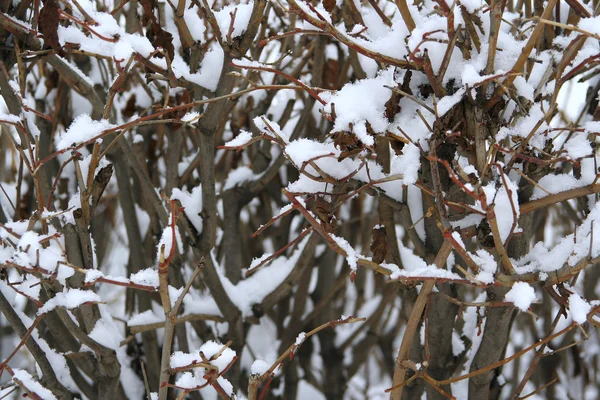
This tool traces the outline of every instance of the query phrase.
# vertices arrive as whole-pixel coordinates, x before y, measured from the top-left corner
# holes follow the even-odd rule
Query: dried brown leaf
[[[174,46],[172,42],[174,37],[168,32],[163,29],[158,23],[154,22],[153,25],[153,29],[155,34],[152,43],[155,48],[161,48],[165,50],[170,60],[174,60]]]
[[[370,248],[373,255],[373,261],[380,264],[384,261],[388,251],[388,247],[387,238],[385,231],[385,227],[379,226],[372,230],[372,242]]]
[[[331,220],[330,209],[330,203],[322,197],[317,197],[315,201],[314,211],[316,215],[320,220],[324,222],[328,222]]]
[[[45,44],[53,49],[61,56],[65,54],[60,45],[58,35],[58,30],[60,15],[60,10],[56,0],[45,0],[42,8],[40,11],[38,23],[40,32],[41,32]]]
[[[337,89],[339,76],[340,73],[339,68],[339,61],[332,59],[328,59],[323,69],[323,75],[322,84],[324,88],[334,90],[332,89]]]
[[[333,11],[336,5],[336,0],[323,0],[323,6],[327,12],[328,11],[330,13]]]
[[[129,118],[135,114],[136,110],[136,95],[132,94],[122,111],[122,115],[127,118]]]
[[[363,148],[362,142],[352,133],[343,131],[340,131],[333,134],[334,145],[341,150],[341,154],[338,160],[341,161],[346,158],[361,152]]]
[[[142,17],[141,21],[143,26],[147,26],[151,22],[155,22],[156,24],[156,18],[153,11],[155,6],[155,1],[153,0],[140,0],[140,4],[142,5],[143,10]]]

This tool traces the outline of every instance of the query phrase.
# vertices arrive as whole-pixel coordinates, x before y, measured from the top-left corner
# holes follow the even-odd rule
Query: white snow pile
[[[21,369],[13,369],[13,373],[12,380],[17,384],[25,388],[32,393],[36,394],[38,396],[42,399],[47,400],[55,400],[56,398],[52,392],[41,385],[38,381],[34,379],[32,375],[25,370]]]
[[[209,372],[218,374],[217,382],[229,395],[233,395],[233,387],[229,381],[221,376],[236,358],[236,352],[222,344],[212,341],[208,341],[202,345],[199,349],[191,353],[186,353],[179,351],[174,352],[171,357],[170,364],[170,368],[182,370],[197,363],[204,362],[200,354],[201,352],[211,365],[217,367],[216,371],[205,368],[194,368],[192,372],[188,371],[182,373],[177,379],[175,384],[179,387],[187,389],[192,389],[200,387],[208,383],[204,376]]]
[[[61,150],[66,149],[73,145],[76,145],[87,142],[97,137],[104,131],[115,126],[111,124],[106,120],[95,121],[87,114],[80,115],[72,122],[67,131],[60,135],[60,139],[56,145],[57,150]]]
[[[100,297],[97,294],[90,290],[72,289],[66,289],[64,292],[58,293],[54,297],[50,299],[38,310],[37,315],[41,315],[60,307],[68,309],[74,309],[85,303],[98,303],[102,301]]]
[[[193,225],[196,230],[200,233],[202,232],[203,224],[202,218],[200,214],[202,210],[202,187],[200,185],[192,188],[191,192],[177,188],[173,189],[171,197],[172,200],[179,200],[184,208],[185,214]]]
[[[582,324],[587,321],[587,317],[592,308],[591,305],[575,292],[568,297],[570,315],[577,324]]]
[[[535,290],[532,286],[525,282],[515,282],[512,287],[510,291],[505,295],[505,301],[513,303],[514,305],[522,311],[527,311],[530,306],[533,302],[537,300],[535,293]]]
[[[21,222],[9,222],[0,227],[0,239],[5,239],[10,238],[11,241],[16,241],[16,247],[8,246],[0,246],[0,263],[10,262],[17,265],[21,268],[27,270],[36,270],[48,276],[56,274],[56,278],[60,283],[64,284],[66,279],[75,274],[73,269],[64,265],[67,261],[64,256],[62,248],[56,240],[47,240],[56,234],[55,228],[49,227],[48,235],[41,235],[33,231],[26,231],[27,227],[27,221]],[[44,241],[49,244],[46,248],[40,244]],[[21,235],[17,240],[13,234]]]

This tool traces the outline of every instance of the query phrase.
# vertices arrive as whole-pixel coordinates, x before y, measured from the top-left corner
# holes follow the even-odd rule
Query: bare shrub
[[[50,399],[233,398],[266,399],[443,399],[598,399],[597,283],[600,248],[597,158],[600,23],[598,2],[514,1],[365,0],[209,1],[0,0],[0,18],[0,226],[1,396]]]

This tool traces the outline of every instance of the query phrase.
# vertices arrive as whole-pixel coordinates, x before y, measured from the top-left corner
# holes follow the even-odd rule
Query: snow
[[[452,352],[455,357],[460,355],[466,349],[465,344],[459,335],[456,331],[452,331]]]
[[[533,272],[543,272],[548,273],[559,269],[567,265],[573,267],[589,256],[593,258],[600,256],[600,237],[597,233],[593,235],[593,241],[591,241],[592,235],[591,236],[592,227],[596,225],[595,221],[600,221],[600,203],[596,203],[582,224],[577,229],[577,240],[575,240],[575,235],[571,234],[559,239],[556,244],[549,249],[545,247],[543,242],[539,242],[535,244],[528,254],[517,261],[513,263],[518,273]]]
[[[214,13],[216,19],[224,41],[227,41],[228,32],[232,23],[232,15],[235,11],[235,18],[233,22],[233,29],[230,37],[233,39],[242,35],[247,29],[251,17],[253,6],[253,1],[246,4],[230,5],[221,8],[223,9]]]
[[[184,367],[203,361],[199,354],[199,351],[194,352],[194,354],[190,354],[179,351],[175,351],[171,356],[170,362],[170,366],[172,369]]]
[[[522,311],[527,311],[531,304],[532,303],[537,300],[535,293],[535,289],[525,282],[515,282],[509,292],[505,296],[505,301],[513,303],[514,305]]]
[[[296,346],[301,346],[304,341],[305,341],[306,337],[306,333],[302,332],[297,336],[295,343]]]
[[[90,290],[72,289],[67,289],[63,292],[57,293],[54,298],[49,299],[38,311],[36,315],[42,315],[59,307],[70,309],[76,308],[85,303],[97,303],[102,301],[100,297],[97,294]]]
[[[18,284],[18,290],[34,299],[39,300],[39,295],[41,287],[41,281],[37,277],[28,274],[25,278],[19,286]]]
[[[494,209],[501,239],[504,243],[512,232],[513,226],[520,216],[518,196],[518,188],[511,179],[505,176],[503,181],[500,177],[497,178],[500,186],[497,190],[495,183],[491,183],[483,187],[488,205],[494,204]],[[506,187],[503,183],[506,182]]]
[[[97,320],[93,330],[89,333],[89,337],[98,343],[106,347],[114,350],[118,350],[120,346],[120,343],[123,338],[119,331],[117,329],[113,322],[103,318]]]
[[[169,258],[172,251],[174,252],[178,251],[172,248],[173,244],[173,239],[175,239],[175,244],[178,246],[180,253],[183,249],[183,245],[179,230],[177,226],[173,229],[172,225],[173,223],[173,216],[169,214],[169,218],[167,226],[163,230],[160,241],[157,245],[157,259],[160,260],[162,255],[165,260]],[[173,236],[173,230],[175,230],[175,238]]]
[[[346,260],[349,266],[354,273],[357,269],[357,263],[359,255],[357,253],[354,248],[350,245],[348,241],[341,237],[337,236],[333,234],[329,234],[332,238],[337,244],[337,245],[345,251],[346,255]]]
[[[578,27],[582,30],[587,32],[593,35],[600,35],[600,17],[596,16],[597,17],[586,18],[582,18],[579,22]]]
[[[224,55],[222,48],[219,46],[213,46],[211,50],[204,55],[200,69],[197,73],[190,73],[188,65],[177,54],[172,65],[176,77],[183,77],[189,81],[205,88],[211,91],[215,91],[219,82],[222,69],[223,69]]]
[[[147,268],[131,275],[130,281],[136,284],[157,287],[159,286],[158,270],[153,268]]]
[[[222,276],[219,268],[217,268],[224,288],[232,301],[240,310],[244,316],[253,316],[252,309],[253,304],[260,304],[262,300],[286,279],[298,260],[302,252],[308,241],[309,235],[307,235],[299,244],[297,248],[290,257],[280,256],[271,261],[269,265],[262,267],[249,277],[241,281],[237,285],[233,285],[226,277]],[[217,264],[216,260],[212,261]]]
[[[481,8],[485,5],[488,5],[481,0],[460,0],[460,4],[464,6],[467,11],[471,14],[475,13],[476,11],[477,10]]]
[[[245,166],[241,166],[230,172],[227,178],[223,187],[224,191],[235,187],[245,182],[250,181],[256,178],[256,176],[250,168]]]
[[[337,157],[339,154],[333,143],[323,143],[313,140],[304,138],[293,141],[285,147],[285,151],[289,158],[298,168],[302,168],[304,162],[307,162],[317,157],[322,157],[331,155],[331,157]]]
[[[401,155],[393,157],[391,168],[391,175],[402,175],[402,184],[407,185],[412,185],[418,181],[418,173],[421,167],[421,159],[420,161],[421,153],[417,146],[411,143],[405,145]],[[417,208],[422,210],[422,206]],[[414,205],[413,201],[412,205]]]
[[[499,48],[494,71],[486,71],[489,28],[489,4],[481,0],[463,0],[453,5],[455,26],[465,26],[461,6],[473,15],[483,47],[478,51],[472,45],[469,61],[455,48],[442,82],[451,94],[440,98],[423,90],[428,78],[420,71],[413,71],[409,89],[413,96],[401,98],[397,115],[386,117],[386,103],[408,74],[404,68],[391,68],[360,53],[337,72],[353,78],[363,68],[366,79],[340,78],[342,89],[318,93],[326,104],[315,103],[307,126],[294,141],[290,138],[302,114],[307,93],[295,90],[259,91],[232,100],[229,104],[252,119],[236,138],[227,123],[217,132],[217,141],[231,148],[243,148],[254,139],[268,135],[271,159],[284,155],[287,163],[280,170],[281,185],[296,193],[329,193],[335,199],[346,194],[346,187],[324,182],[353,175],[348,187],[369,183],[371,187],[339,207],[340,230],[330,237],[347,254],[330,265],[338,275],[346,261],[355,271],[369,239],[343,228],[359,215],[371,221],[380,199],[370,195],[377,191],[406,204],[416,232],[426,242],[424,218],[429,203],[416,183],[430,184],[420,174],[422,157],[429,151],[430,126],[468,96],[478,94],[471,88],[492,77],[489,90],[499,86],[523,47],[532,30],[533,22],[520,20],[521,14],[505,12],[499,35]],[[592,184],[596,180],[595,149],[588,138],[598,138],[600,123],[577,118],[587,91],[559,98],[559,116],[536,126],[552,106],[547,101],[560,86],[545,74],[579,33],[562,30],[548,49],[532,55],[530,73],[514,77],[514,100],[507,100],[499,133],[487,143],[493,161],[501,160],[514,167],[507,173],[493,165],[481,183],[487,205],[493,205],[503,245],[515,233],[520,233],[518,200],[524,186],[534,191],[531,200]],[[144,35],[125,33],[123,17],[95,11],[98,5],[90,0],[79,1],[98,24],[90,26],[102,35],[115,38],[115,44],[99,38],[83,26],[65,21],[59,27],[59,40],[70,47],[110,57],[90,62],[88,77],[67,60],[61,60],[89,85],[115,82],[115,74],[131,56],[138,54],[161,68],[171,68],[177,81],[134,77],[115,98],[113,120],[92,120],[90,100],[74,92],[69,95],[74,122],[68,127],[57,126],[53,151],[88,142],[128,120],[119,114],[132,94],[136,94],[136,108],[150,110],[159,103],[173,108],[186,90],[217,91],[224,63],[229,61],[218,42],[235,41],[246,31],[254,3],[244,0],[212,3],[221,33],[217,39],[198,3],[185,0],[183,15],[202,60],[193,73],[180,39],[172,6],[160,0],[165,16],[159,23],[174,36],[175,55],[172,61],[149,56],[156,49]],[[118,190],[113,179],[98,210],[114,226],[110,236],[99,241],[98,256],[105,252],[103,264],[85,272],[85,279],[98,292],[67,290],[49,301],[38,313],[59,307],[73,308],[88,301],[105,301],[117,323],[102,315],[89,337],[117,352],[127,398],[144,396],[143,383],[129,367],[134,360],[120,344],[123,320],[130,327],[165,322],[158,302],[149,310],[123,308],[127,288],[110,283],[159,287],[156,264],[137,266],[143,270],[128,277],[127,264],[130,254],[121,208],[116,205]],[[333,18],[318,1],[314,9],[302,0],[300,10],[332,24],[326,28],[364,48],[402,61],[428,52],[434,71],[438,73],[448,40],[447,21],[434,1],[407,5],[418,27],[410,34],[394,2],[377,1],[392,23],[389,27],[367,2],[353,1],[363,20],[346,28],[343,21]],[[41,234],[42,223],[10,222],[13,213],[7,198],[18,203],[15,178],[4,174],[0,201],[10,220],[0,227],[0,263],[13,263],[28,274],[9,268],[12,287],[38,300],[42,280],[56,277],[63,284],[74,269],[66,265],[65,244],[51,225],[47,234]],[[556,271],[574,273],[600,255],[600,234],[594,232],[600,218],[600,207],[591,194],[584,209],[575,208],[583,222],[572,235],[573,225],[552,204],[541,242],[527,241],[528,251],[521,259],[510,260],[518,274],[556,282]],[[254,316],[252,310],[289,277],[304,251],[308,238],[273,258],[279,239],[290,241],[307,225],[304,217],[295,213],[273,224],[275,229],[283,228],[276,241],[258,238],[249,248],[246,267],[250,270],[272,257],[272,261],[235,285],[225,277],[221,245],[224,232],[217,227],[217,249],[210,255],[226,293],[244,317]],[[478,284],[494,285],[499,274],[496,251],[482,249],[473,234],[485,215],[482,203],[469,202],[477,212],[456,213],[454,238],[475,263],[472,289],[460,293],[462,301],[486,301],[485,292]],[[247,67],[276,66],[306,82],[311,82],[310,52],[315,36],[291,35],[283,40],[272,40],[260,51],[250,51],[234,64]],[[258,324],[249,327],[240,368],[257,375],[267,372],[284,344],[280,332],[293,326],[289,311],[279,327],[268,311]],[[400,223],[396,226],[402,267],[383,263],[395,279],[432,279],[467,282],[464,275],[451,272],[459,256],[453,253],[440,269],[418,253]],[[485,326],[485,308],[467,307],[450,339],[454,356],[467,352],[457,374],[467,372],[481,341],[480,328]],[[346,285],[339,294],[340,314],[370,317],[382,303],[380,281],[368,270],[360,286]],[[216,183],[219,213],[223,215],[222,192],[258,179],[253,149],[237,153],[235,169],[227,162],[232,153],[217,149],[217,162],[227,164]],[[383,399],[383,390],[392,386],[391,377],[381,372],[376,355],[368,354],[364,364],[350,380],[349,397]],[[171,199],[180,201],[187,219],[199,234],[203,229],[203,191],[196,169],[182,187],[173,189]],[[10,82],[14,90],[25,84],[26,93],[18,93],[25,105],[49,104],[48,115],[58,99],[57,89],[47,90],[45,72],[34,62],[25,82]],[[244,232],[292,209],[283,196],[271,191],[261,202],[256,199],[243,209]],[[216,302],[204,285],[192,287],[183,300],[183,315],[202,314],[223,318]],[[149,127],[147,132],[135,128],[125,136],[140,146],[151,140],[159,160],[152,175],[159,187],[165,180],[164,142],[160,129]],[[286,26],[289,13],[278,13],[278,7],[269,7],[263,23],[267,36],[310,27],[292,8],[293,21]],[[371,148],[387,131],[413,142],[390,152],[390,174],[384,173]],[[224,346],[216,342],[204,343],[191,330],[190,353],[174,352],[171,365],[182,367],[201,360],[200,350],[209,356]],[[153,216],[135,205],[142,237],[159,236],[167,257],[173,242],[171,226],[155,229]],[[514,152],[551,161],[549,174],[541,178],[537,187],[525,181],[517,172],[528,173],[521,159],[513,160]],[[526,311],[536,299],[537,283],[515,282],[505,300]],[[576,293],[583,286],[581,281],[568,298],[570,319],[583,325],[596,303]],[[330,136],[333,131],[354,135],[368,148],[339,162],[342,155]],[[182,173],[197,156],[197,130],[188,125],[178,169]],[[65,356],[55,352],[33,332],[63,383],[70,378]],[[401,319],[402,299],[386,300],[384,331],[391,335]],[[34,113],[8,114],[0,98],[0,121],[28,124],[36,136],[38,118]],[[206,383],[205,370],[199,368],[180,373],[173,379],[179,385],[192,388]],[[82,206],[72,162],[61,173],[68,181],[68,207]],[[563,73],[563,78],[587,57],[598,55],[598,41],[590,37]],[[328,40],[324,51],[325,61],[348,62],[348,46]],[[336,326],[336,345],[351,339],[358,344],[367,334],[353,325]],[[463,151],[464,138],[456,136],[459,150],[453,159],[466,174],[481,175]],[[241,69],[241,73],[258,84],[288,84],[271,73]],[[302,375],[298,383],[297,398],[324,398]],[[300,287],[312,295],[320,277],[312,262]],[[316,371],[317,381],[323,364],[321,343],[317,334],[309,367]],[[315,309],[314,296],[308,296],[305,304],[282,302],[306,317]],[[514,343],[525,343],[532,337],[516,327],[505,354],[514,354]],[[229,324],[207,320],[205,324],[217,337],[227,339]],[[2,282],[0,288],[21,310],[28,301]],[[600,17],[580,19],[579,28],[599,34]],[[1,160],[0,172],[13,171],[19,163],[15,151]],[[82,145],[81,173],[87,177],[91,150]],[[223,370],[236,356],[228,351],[212,362]],[[190,126],[201,117],[202,106],[180,118]],[[306,338],[302,326],[287,339],[299,347]],[[25,170],[21,195],[31,195],[30,174]],[[182,254],[184,276],[193,268],[191,254]],[[73,222],[71,212],[51,217],[59,223]],[[327,246],[322,240],[310,259],[321,257]],[[563,2],[560,6],[562,22],[567,22],[569,6]],[[171,300],[175,301],[183,288],[168,287]],[[200,393],[203,398],[217,397],[210,385]],[[353,351],[348,348],[340,362],[352,363]],[[566,160],[553,160],[543,152],[559,152]],[[465,385],[453,392],[459,399],[468,395]],[[31,362],[24,350],[13,363]],[[274,396],[282,396],[283,386],[271,387]],[[71,156],[67,151],[56,159],[60,165]],[[221,385],[232,394],[231,384],[220,377]],[[74,382],[67,388],[81,398]],[[393,341],[396,349],[402,336],[399,331]],[[581,178],[570,165],[581,165]],[[593,88],[597,79],[592,77],[585,85]],[[293,51],[281,59],[283,47]],[[123,12],[130,13],[134,5],[126,4]],[[14,126],[0,133],[14,135]],[[456,186],[444,193],[453,198]],[[298,178],[293,166],[304,169]],[[195,100],[211,99],[207,92]],[[68,10],[82,20],[78,9]],[[586,349],[584,359],[596,351]],[[518,363],[529,363],[528,354]],[[573,88],[563,85],[561,94]],[[372,183],[392,177],[394,181]],[[510,364],[504,376],[511,376]]]
[[[5,123],[13,123],[17,124],[21,122],[21,117],[16,115],[3,113],[0,113],[0,121],[4,122]]]
[[[164,322],[164,316],[158,316],[151,310],[147,310],[143,312],[132,316],[127,322],[127,326],[136,326],[145,325]]]
[[[242,130],[235,138],[229,141],[224,144],[224,147],[241,147],[247,144],[252,138],[252,133],[244,130]]]
[[[21,385],[44,400],[52,400],[57,399],[52,392],[44,387],[37,381],[26,371],[22,369],[18,369],[14,368],[13,373],[12,380],[16,383]]]
[[[285,143],[289,143],[290,135],[282,130],[278,123],[272,121],[264,116],[254,117],[253,122],[255,125],[263,134],[280,139]]]
[[[258,359],[253,362],[253,363],[251,367],[251,374],[254,375],[261,375],[268,371],[271,366],[272,365],[263,360],[259,359]]]
[[[513,83],[519,95],[530,101],[534,101],[534,87],[529,84],[525,79],[525,78],[521,76],[517,76]]]
[[[437,278],[453,280],[462,280],[462,277],[445,269],[442,269],[433,264],[429,265],[420,257],[414,254],[412,250],[401,245],[399,245],[400,255],[404,269],[400,269],[397,265],[391,264],[387,264],[381,265],[393,271],[390,277],[391,279],[414,278]]]
[[[586,133],[575,132],[571,138],[566,142],[564,148],[567,152],[570,157],[574,159],[577,159],[588,156],[592,154],[592,148],[588,139]]]
[[[104,131],[114,127],[114,125],[110,124],[107,120],[93,121],[90,116],[86,114],[82,114],[77,117],[68,128],[67,131],[62,134],[56,146],[57,150],[67,149],[74,144],[80,144],[91,140],[100,135]]]
[[[495,278],[495,274],[497,270],[498,265],[494,258],[492,254],[480,248],[475,254],[469,253],[474,262],[479,266],[480,270],[478,274],[475,277],[476,280],[483,283],[490,284],[494,282]]]
[[[465,93],[465,89],[461,89],[457,91],[457,92],[450,96],[446,96],[441,99],[437,102],[437,111],[439,116],[443,116],[453,107],[461,101]]]
[[[185,114],[181,119],[181,121],[190,123],[193,122],[194,122],[200,118],[201,114],[195,111],[193,111]]]
[[[216,366],[219,373],[221,373],[235,360],[236,352],[229,348],[224,348],[223,344],[212,341],[207,341],[198,349],[189,354],[179,351],[177,351],[171,355],[170,364],[170,368],[183,368],[194,363],[203,362],[200,352],[208,359],[210,364]],[[194,388],[202,385],[206,383],[202,369],[205,373],[209,371],[204,368],[196,368],[193,373],[185,372],[176,380],[176,385],[185,388]],[[233,394],[233,388],[229,381],[222,377],[218,377],[218,382],[229,395]],[[214,359],[210,359],[214,356],[222,350],[222,352]]]
[[[298,399],[324,400],[327,399],[320,390],[316,388],[305,380],[301,380],[298,384]],[[369,396],[368,398],[374,398]]]
[[[205,25],[203,20],[199,17],[197,7],[196,6],[185,9],[184,15],[184,19],[192,37],[196,41],[201,43],[204,41],[205,29]]]
[[[115,58],[117,62],[126,62],[135,53],[139,54],[143,57],[148,57],[155,49],[147,38],[136,33],[132,34],[126,32],[109,13],[89,12],[99,24],[93,28],[98,33],[106,37],[118,36],[118,40],[115,43],[104,40],[93,34],[88,36],[75,25],[65,26],[59,25],[58,29],[59,43],[63,46],[68,43],[78,44],[81,50],[100,55]],[[80,72],[80,74],[93,86],[92,80]],[[72,68],[77,68],[71,64]]]
[[[374,78],[361,80],[347,84],[333,95],[324,108],[324,112],[331,113],[334,104],[336,118],[332,132],[345,131],[353,131],[364,144],[370,146],[374,145],[374,138],[367,134],[366,127],[367,121],[375,132],[384,132],[387,128],[389,123],[384,114],[385,110],[385,105],[393,92],[384,86],[395,86],[393,75],[393,68],[389,68]]]
[[[193,188],[190,192],[176,188],[173,189],[171,197],[172,200],[179,200],[184,208],[185,214],[193,225],[197,232],[201,233],[203,228],[203,223],[201,215],[202,209],[202,187],[200,185]]]
[[[266,253],[261,256],[262,257],[254,258],[252,261],[250,265],[249,270],[251,270],[255,268],[266,260],[273,255],[271,254],[273,253]]]
[[[584,182],[581,182],[571,175],[565,174],[559,174],[557,175],[547,175],[542,177],[539,181],[531,197],[532,201],[538,199],[548,196],[548,193],[553,194],[584,186]]]
[[[582,324],[587,321],[587,317],[591,310],[591,305],[575,292],[568,297],[570,315],[577,324]]]

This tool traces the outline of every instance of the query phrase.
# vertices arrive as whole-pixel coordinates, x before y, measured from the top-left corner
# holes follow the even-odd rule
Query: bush
[[[52,399],[193,398],[370,399],[515,398],[573,399],[598,398],[597,288],[600,248],[597,158],[600,20],[595,2],[529,2],[416,0],[318,1],[132,1],[44,0],[40,2],[2,0],[0,64],[0,185],[0,283],[2,395]]]

